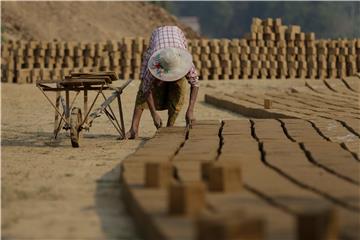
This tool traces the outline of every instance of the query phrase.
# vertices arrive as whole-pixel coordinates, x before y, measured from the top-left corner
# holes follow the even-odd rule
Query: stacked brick
[[[314,33],[303,33],[299,25],[284,26],[279,18],[275,19],[270,18],[262,20],[258,18],[254,18],[251,25],[251,31],[243,39],[189,39],[189,50],[193,56],[194,64],[202,80],[223,79],[253,79],[260,78],[264,79],[287,78],[339,78],[353,75],[360,71],[360,39],[316,40]],[[114,71],[123,79],[139,79],[143,53],[147,49],[148,39],[140,37],[132,38],[126,37],[118,41],[111,41],[94,43],[53,41],[53,42],[22,41],[2,43],[1,48],[1,70],[2,74],[1,81],[6,82],[30,83],[40,79],[49,80],[60,79],[71,72]]]
[[[60,79],[72,72],[115,71],[122,78],[127,79],[131,78],[138,79],[140,76],[140,71],[142,55],[147,43],[144,38],[138,37],[136,38],[124,38],[120,41],[112,41],[92,43],[76,42],[63,42],[55,41],[51,42],[29,41],[30,42],[22,41],[2,43],[1,48],[1,71],[2,73],[1,82],[32,83],[38,80],[53,80]]]

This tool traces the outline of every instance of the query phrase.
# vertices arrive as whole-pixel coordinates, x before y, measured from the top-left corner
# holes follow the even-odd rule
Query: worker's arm
[[[151,90],[149,90],[148,94],[147,92],[147,97],[146,99],[151,115],[153,119],[154,125],[158,128],[162,127],[162,121],[160,117],[156,111],[156,110],[155,106],[154,101]]]
[[[193,115],[195,103],[196,101],[199,87],[191,85],[190,95],[189,104],[186,114],[185,118],[186,122],[187,125],[191,125],[192,121],[195,120]]]

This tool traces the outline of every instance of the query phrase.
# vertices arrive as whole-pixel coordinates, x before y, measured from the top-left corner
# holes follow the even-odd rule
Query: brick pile
[[[287,26],[283,25],[281,19],[264,19],[254,18],[251,25],[251,31],[242,39],[189,39],[189,50],[193,56],[194,63],[202,80],[213,79],[253,79],[260,78],[264,79],[287,78],[340,78],[353,75],[360,71],[360,39],[317,40],[313,32],[303,33],[300,26],[294,25]],[[62,78],[72,71],[81,72],[104,71],[110,70],[118,73],[120,78],[127,79],[139,79],[142,56],[148,45],[148,39],[140,37],[134,38],[124,38],[117,41],[112,41],[92,43],[80,42],[42,42],[32,41],[28,42],[22,41],[3,43],[1,47],[2,67],[2,82],[32,83],[39,79],[45,80]]]
[[[119,41],[112,41],[92,43],[80,42],[65,42],[55,41],[51,42],[29,41],[22,41],[3,43],[1,46],[1,53],[2,61],[1,65],[2,77],[2,82],[31,83],[41,80],[53,80],[60,79],[72,72],[115,71],[122,78],[127,79],[131,78],[138,79],[140,74],[141,61],[143,50],[147,48],[147,42],[141,37],[135,38],[124,38]]]

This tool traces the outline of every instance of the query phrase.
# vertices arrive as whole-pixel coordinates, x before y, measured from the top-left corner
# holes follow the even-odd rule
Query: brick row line
[[[329,161],[317,147],[322,146],[328,151],[332,146],[303,120],[285,120],[281,122],[274,120],[252,120],[230,121],[221,123],[214,121],[198,122],[186,135],[183,128],[171,128],[161,129],[158,133],[133,155],[129,156],[122,164],[122,177],[125,200],[130,211],[147,239],[231,239],[235,238],[256,239],[318,239],[324,237],[329,240],[338,237],[350,239],[358,238],[357,208],[359,204],[356,194],[357,185],[347,181],[309,161],[305,151],[296,141],[304,142],[314,153],[315,161]],[[341,164],[342,156],[330,159],[339,163],[324,162],[344,174],[354,176],[349,167]],[[302,134],[301,129],[307,129]],[[338,149],[340,153],[346,150]],[[349,211],[348,207],[356,209]],[[348,163],[353,164],[348,158]]]

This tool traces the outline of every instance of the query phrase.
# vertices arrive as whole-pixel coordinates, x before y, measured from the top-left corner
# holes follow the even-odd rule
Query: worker
[[[138,135],[139,125],[142,113],[145,108],[149,109],[155,126],[157,129],[163,126],[162,120],[157,111],[168,110],[168,115],[167,126],[173,126],[178,115],[183,105],[186,88],[186,79],[190,85],[190,97],[188,106],[185,117],[187,126],[191,125],[194,119],[194,106],[196,101],[199,85],[198,76],[192,60],[192,56],[188,50],[187,40],[181,29],[176,26],[164,26],[155,29],[152,33],[150,40],[149,46],[143,57],[140,76],[141,81],[136,98],[131,127],[126,136],[127,139],[135,139]]]

